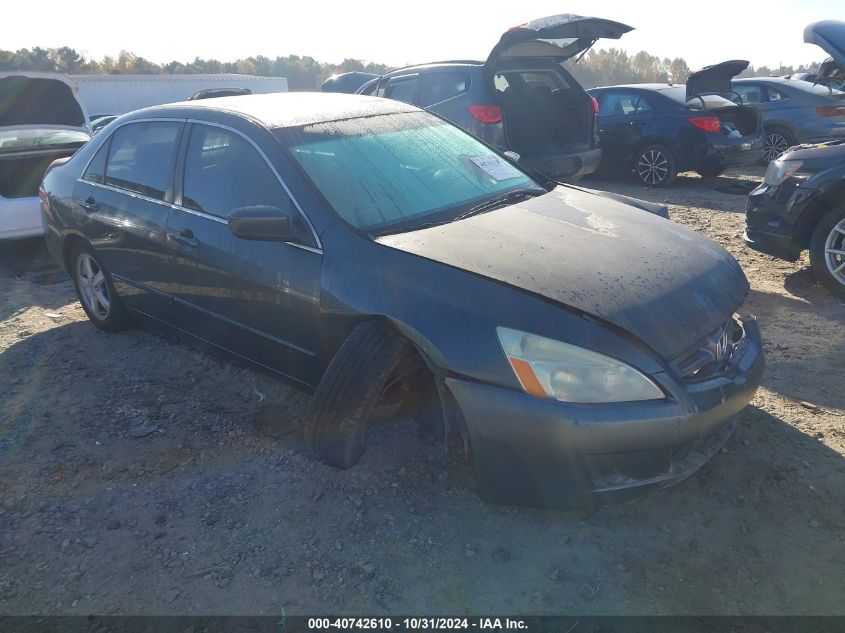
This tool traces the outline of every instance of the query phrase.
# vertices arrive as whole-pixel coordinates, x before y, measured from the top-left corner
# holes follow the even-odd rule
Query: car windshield
[[[546,191],[541,185],[495,152],[458,128],[426,113],[410,112],[319,123],[301,127],[280,129],[275,132],[305,173],[341,218],[352,226],[372,234],[399,232],[435,223],[449,222],[481,203],[509,192],[527,190],[540,195]]]
[[[12,129],[10,130],[0,130],[0,153],[4,152],[46,148],[52,148],[69,145],[83,144],[89,140],[90,136],[86,132],[71,130],[41,129]]]
[[[688,100],[686,96],[686,85],[679,85],[666,88],[660,89],[660,93],[681,104],[686,105],[693,109],[707,109],[731,106],[737,105],[728,99],[719,95],[711,94],[700,95]]]

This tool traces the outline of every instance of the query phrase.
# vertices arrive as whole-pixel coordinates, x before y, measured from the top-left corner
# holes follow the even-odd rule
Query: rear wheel
[[[845,298],[845,205],[841,205],[822,218],[813,233],[810,245],[810,257],[812,269],[819,282],[835,295],[841,298]]]
[[[795,144],[794,136],[786,129],[779,127],[766,128],[763,145],[763,158],[766,163],[776,159],[785,152],[787,148]]]
[[[663,145],[649,145],[640,150],[635,157],[634,164],[634,172],[642,185],[649,187],[661,187],[670,184],[677,175],[674,159],[670,150]]]
[[[330,363],[316,390],[313,409],[305,428],[305,438],[310,447],[327,463],[341,469],[349,468],[358,462],[366,446],[366,430],[382,394],[399,363],[407,356],[411,345],[389,325],[379,322],[365,322],[356,326],[341,346]]]
[[[102,330],[115,332],[132,326],[131,318],[116,291],[109,273],[100,262],[98,256],[88,244],[80,241],[72,250],[70,261],[73,282],[83,308],[92,323]]]

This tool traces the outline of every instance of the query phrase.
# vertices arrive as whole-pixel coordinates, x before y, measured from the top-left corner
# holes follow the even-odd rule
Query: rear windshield
[[[541,186],[506,160],[462,130],[426,113],[412,112],[343,120],[276,130],[277,135],[312,182],[342,219],[354,227],[374,234],[404,231],[432,223],[447,222],[479,203],[512,190],[529,188],[545,191]]]
[[[686,105],[693,109],[706,109],[732,106],[737,105],[727,98],[713,94],[697,96],[688,101],[686,97],[686,85],[679,85],[658,90],[660,93],[683,105]]]
[[[41,149],[58,149],[66,147],[80,146],[89,140],[89,135],[84,132],[72,130],[38,129],[33,129],[13,130],[0,130],[0,153]]]
[[[832,86],[828,86],[820,83],[818,84],[813,84],[812,82],[801,80],[793,80],[788,84],[792,87],[813,94],[823,96],[828,96],[836,98],[841,98],[845,97],[845,92]]]

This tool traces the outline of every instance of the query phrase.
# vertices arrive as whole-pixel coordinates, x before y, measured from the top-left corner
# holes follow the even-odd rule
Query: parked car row
[[[556,179],[573,181],[592,173],[634,174],[645,187],[668,186],[678,172],[693,170],[706,177],[716,176],[731,167],[775,159],[794,143],[825,140],[845,135],[845,92],[838,90],[842,68],[833,57],[811,81],[795,78],[733,79],[748,67],[748,61],[732,60],[691,72],[685,84],[646,84],[598,87],[585,92],[562,63],[580,54],[600,38],[618,39],[632,27],[598,18],[565,15],[539,19],[506,31],[486,61],[446,61],[401,68],[381,76],[357,72],[331,76],[322,90],[381,96],[407,102],[436,113],[504,151],[518,153],[523,164]]]

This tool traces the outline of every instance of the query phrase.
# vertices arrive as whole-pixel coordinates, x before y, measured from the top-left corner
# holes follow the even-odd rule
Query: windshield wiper
[[[473,215],[476,215],[524,198],[538,196],[548,192],[543,189],[538,190],[536,189],[523,188],[509,191],[494,197],[472,207],[463,213],[454,218],[452,221],[456,221],[464,219]]]

